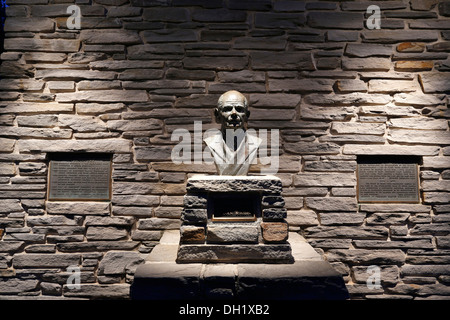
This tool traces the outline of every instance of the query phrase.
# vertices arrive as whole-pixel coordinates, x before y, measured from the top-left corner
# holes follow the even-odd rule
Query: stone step
[[[138,300],[163,300],[186,299],[192,300],[203,299],[249,299],[282,300],[316,299],[325,300],[340,300],[348,298],[348,292],[342,277],[338,272],[334,270],[328,262],[306,260],[288,264],[200,264],[154,263],[141,265],[136,271],[133,283],[131,287],[131,298]]]
[[[306,241],[300,234],[289,232],[289,241],[295,261],[289,264],[247,263],[176,263],[179,237],[179,230],[167,230],[161,239],[161,243],[156,246],[146,259],[146,263],[137,268],[131,288],[131,298],[139,300],[207,299],[260,299],[271,300],[326,299],[348,299],[348,293],[341,275],[330,266]]]
[[[213,263],[292,263],[293,259],[290,246],[289,244],[207,244],[194,245],[183,245],[179,247],[177,261],[179,263],[190,263],[203,262],[207,261]]]

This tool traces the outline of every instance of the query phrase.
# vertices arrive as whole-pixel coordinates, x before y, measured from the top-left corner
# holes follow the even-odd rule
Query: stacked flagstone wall
[[[352,298],[440,299],[450,297],[450,143],[448,97],[450,90],[450,2],[435,0],[364,1],[186,0],[7,0],[4,47],[0,70],[0,299],[49,298],[128,298],[134,271],[160,239],[165,229],[179,229],[187,178],[197,173],[215,173],[214,165],[193,163],[174,164],[169,156],[176,143],[170,136],[178,127],[194,131],[194,121],[201,121],[203,131],[215,127],[213,109],[220,94],[234,88],[246,94],[251,106],[249,128],[280,130],[280,163],[276,176],[281,178],[290,231],[298,232],[343,275]],[[47,201],[49,156],[60,152],[112,154],[112,201]],[[419,159],[421,201],[415,204],[361,204],[356,198],[356,166],[359,155],[415,156]],[[373,3],[381,8],[381,29],[369,29],[367,9]],[[74,3],[81,9],[80,29],[69,29],[67,8]],[[372,276],[370,265],[380,268],[380,287]],[[81,282],[79,289],[72,286],[77,275]],[[251,172],[258,173],[261,166],[255,165]]]

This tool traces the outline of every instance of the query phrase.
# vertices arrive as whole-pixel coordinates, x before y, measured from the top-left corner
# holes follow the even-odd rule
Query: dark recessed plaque
[[[111,162],[107,160],[50,160],[48,196],[48,200],[110,200],[111,190]]]
[[[255,221],[258,214],[259,217],[261,197],[258,193],[244,193],[240,194],[232,193],[216,193],[218,194],[208,196],[208,204],[209,210],[212,214],[212,221]]]
[[[359,163],[357,167],[358,187],[358,202],[408,202],[415,203],[419,202],[419,190],[418,167],[418,163]]]

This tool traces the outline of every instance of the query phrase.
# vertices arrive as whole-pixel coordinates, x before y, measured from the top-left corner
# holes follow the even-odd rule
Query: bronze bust
[[[233,90],[223,93],[218,100],[217,106],[214,111],[216,122],[221,125],[220,131],[204,139],[205,142],[211,151],[219,175],[247,175],[249,170],[250,164],[252,164],[256,158],[258,148],[262,140],[256,136],[247,131],[247,123],[250,112],[248,109],[248,103],[246,97],[238,91]]]

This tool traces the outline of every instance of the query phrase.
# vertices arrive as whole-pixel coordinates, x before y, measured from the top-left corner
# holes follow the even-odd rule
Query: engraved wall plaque
[[[48,200],[110,200],[111,196],[111,161],[107,160],[94,160],[89,159],[85,160],[50,160],[48,195]]]
[[[420,201],[419,192],[418,163],[359,163],[357,167],[358,187],[358,202],[405,202],[416,203]]]

